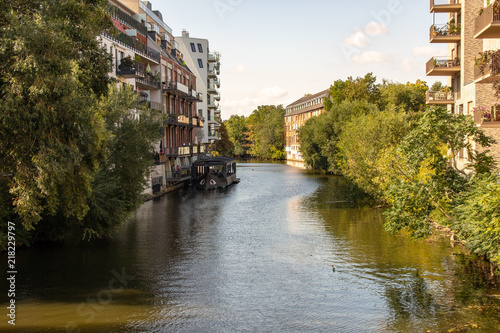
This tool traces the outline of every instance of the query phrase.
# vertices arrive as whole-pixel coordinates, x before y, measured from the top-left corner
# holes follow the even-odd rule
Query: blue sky
[[[439,79],[445,82],[446,78],[425,77],[425,63],[433,56],[446,55],[446,44],[429,44],[429,29],[432,23],[432,16],[429,12],[429,2],[420,0],[372,0],[368,1],[324,0],[299,1],[295,0],[189,0],[177,1],[151,0],[153,8],[161,11],[165,22],[173,29],[177,37],[184,28],[189,31],[191,37],[207,38],[210,42],[210,50],[221,52],[221,107],[223,119],[228,119],[231,114],[248,115],[260,104],[289,104],[307,93],[316,93],[328,88],[337,79],[345,80],[349,76],[362,76],[372,71],[379,80],[383,78],[403,83],[420,79],[431,83]]]

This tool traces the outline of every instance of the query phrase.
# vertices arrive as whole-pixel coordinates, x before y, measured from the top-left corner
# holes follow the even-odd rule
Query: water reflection
[[[446,241],[414,242],[403,236],[390,235],[383,230],[381,211],[364,205],[365,199],[355,187],[341,178],[316,175],[301,169],[279,164],[241,163],[238,172],[242,183],[228,188],[207,192],[186,189],[144,204],[113,238],[88,244],[63,244],[24,249],[18,253],[19,324],[16,329],[26,332],[58,332],[62,331],[103,332],[116,331],[143,332],[405,332],[446,331],[451,328],[466,329],[473,324],[486,330],[498,328],[497,299],[485,295],[491,294],[491,286],[468,282],[473,275],[461,270],[461,260]],[[0,275],[0,287],[6,290],[4,271]],[[11,331],[5,322],[0,322],[0,331]],[[7,304],[2,297],[0,306]]]

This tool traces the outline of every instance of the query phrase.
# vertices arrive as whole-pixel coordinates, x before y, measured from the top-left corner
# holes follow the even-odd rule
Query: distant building
[[[298,129],[309,119],[320,115],[325,112],[324,103],[325,98],[329,98],[329,89],[328,89],[314,95],[308,94],[300,99],[287,106],[284,118],[285,122],[285,148],[287,156],[287,160],[298,161],[303,161],[302,155],[300,152],[300,144],[298,138]]]
[[[446,1],[430,0],[430,11],[433,15],[433,23],[430,29],[430,43],[443,43],[448,45],[448,55],[443,57],[433,57],[427,62],[426,69],[427,76],[439,76],[447,78],[447,87],[439,91],[427,91],[427,105],[441,105],[447,107],[450,113],[472,115],[477,126],[482,128],[488,135],[493,137],[500,143],[500,109],[493,87],[493,82],[499,78],[500,70],[500,64],[496,61],[492,62],[490,51],[496,51],[500,49],[500,16],[493,9],[493,1],[485,0],[452,0]],[[464,165],[470,162],[466,150],[458,151],[458,156],[460,164]],[[492,152],[496,160],[500,162],[500,144],[492,146]],[[479,70],[483,63],[484,71]],[[435,21],[443,17],[442,21]],[[483,113],[483,108],[487,113]]]
[[[113,24],[118,29],[118,34],[101,33],[101,41],[113,58],[113,70],[109,75],[117,79],[118,85],[127,85],[133,88],[139,96],[140,103],[161,114],[164,120],[161,139],[157,144],[154,152],[156,164],[152,169],[148,180],[150,184],[145,193],[152,194],[160,191],[189,177],[190,166],[197,159],[199,154],[204,154],[204,147],[198,145],[197,134],[203,125],[197,111],[197,103],[201,102],[202,96],[196,89],[196,76],[185,63],[172,34],[172,29],[163,21],[161,12],[152,9],[150,1],[132,0],[109,0],[108,14]]]
[[[181,37],[174,37],[179,44],[179,48],[183,55],[187,66],[196,74],[198,91],[205,97],[202,102],[198,103],[198,113],[202,116],[204,120],[202,140],[203,144],[210,144],[220,139],[220,135],[219,130],[221,122],[220,115],[221,111],[219,107],[220,95],[218,88],[220,88],[220,80],[217,75],[220,75],[220,55],[215,52],[210,52],[208,39],[203,39],[190,37],[189,32],[183,31]]]

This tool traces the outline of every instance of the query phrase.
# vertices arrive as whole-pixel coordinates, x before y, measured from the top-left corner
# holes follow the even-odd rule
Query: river
[[[145,203],[110,239],[82,243],[48,244],[17,250],[16,329],[7,323],[7,292],[2,292],[1,305],[5,314],[0,324],[0,332],[293,332],[496,332],[500,330],[499,291],[489,288],[486,281],[474,274],[460,249],[437,237],[424,241],[414,241],[403,235],[391,235],[383,230],[382,210],[353,202],[358,196],[344,179],[313,174],[301,169],[281,164],[241,163],[237,166],[241,183],[228,188],[205,192],[188,188]],[[0,272],[2,290],[8,290],[6,268]]]

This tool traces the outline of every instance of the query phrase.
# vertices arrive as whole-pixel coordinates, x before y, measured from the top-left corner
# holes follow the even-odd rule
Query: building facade
[[[320,115],[325,112],[324,102],[329,96],[329,89],[313,95],[309,94],[306,95],[300,99],[287,106],[284,118],[285,126],[285,148],[287,160],[294,161],[304,161],[300,150],[300,144],[298,138],[298,129],[309,119]]]
[[[450,0],[446,1],[430,0],[430,11],[433,16],[433,24],[430,29],[430,43],[445,43],[448,47],[448,55],[444,57],[433,57],[427,62],[426,71],[427,76],[442,76],[447,78],[447,86],[439,91],[427,91],[427,104],[446,106],[450,112],[457,114],[473,115],[475,123],[500,143],[500,108],[496,106],[498,101],[494,94],[493,83],[498,77],[498,73],[488,56],[491,52],[500,49],[500,15],[494,13],[493,7],[488,0]],[[466,150],[458,152],[458,158],[462,165],[466,165],[469,160]],[[491,150],[496,160],[500,162],[500,144],[493,146]]]
[[[152,168],[148,181],[150,185],[144,193],[151,194],[159,192],[190,177],[190,166],[200,155],[204,154],[204,148],[197,139],[197,134],[203,125],[197,111],[197,103],[202,102],[202,95],[196,91],[196,76],[187,66],[175,41],[171,29],[163,20],[161,12],[153,10],[151,2],[136,0],[109,0],[108,15],[117,30],[116,34],[101,33],[101,41],[113,58],[113,69],[110,75],[117,80],[117,85],[130,86],[138,93],[140,106],[144,105],[161,115],[163,123],[161,139],[156,145],[154,154],[156,165]]]
[[[219,89],[220,87],[220,55],[215,52],[210,52],[208,40],[204,39],[190,37],[189,32],[183,31],[181,36],[176,38],[187,65],[196,74],[198,91],[206,97],[201,103],[198,103],[198,113],[203,117],[204,121],[202,136],[202,142],[207,145],[211,144],[220,139],[220,135],[219,130],[221,122],[220,116],[221,112],[219,105],[220,97]]]

